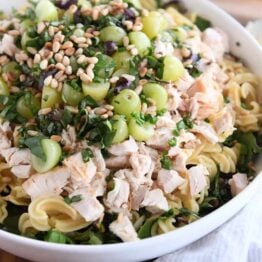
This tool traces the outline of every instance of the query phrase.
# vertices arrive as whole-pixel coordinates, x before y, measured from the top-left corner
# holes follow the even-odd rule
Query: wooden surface
[[[245,23],[251,20],[260,19],[258,18],[262,19],[262,0],[211,0],[223,8],[234,16],[243,23]],[[0,250],[0,262],[27,262],[26,260],[18,258],[12,255]]]

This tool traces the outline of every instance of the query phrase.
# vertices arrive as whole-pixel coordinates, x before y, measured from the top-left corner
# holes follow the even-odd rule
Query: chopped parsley
[[[94,155],[91,149],[89,148],[87,148],[83,150],[81,154],[82,154],[82,158],[84,162],[88,162],[90,159],[94,157]]]
[[[163,168],[167,170],[171,170],[172,164],[172,163],[169,157],[168,156],[167,152],[165,152],[167,151],[163,152],[161,160],[160,160],[162,167]]]
[[[206,30],[207,28],[212,27],[212,25],[210,21],[200,16],[197,16],[195,22],[195,24],[202,32]]]
[[[82,199],[82,195],[78,194],[80,195],[76,195],[72,197],[68,197],[68,196],[64,198],[65,203],[69,204],[74,203],[80,202]]]
[[[177,141],[176,137],[171,138],[168,142],[169,146],[173,147],[177,145]]]

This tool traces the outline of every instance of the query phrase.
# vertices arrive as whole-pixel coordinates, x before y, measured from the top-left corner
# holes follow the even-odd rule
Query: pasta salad
[[[165,2],[150,0],[38,0],[31,0],[19,10],[14,10],[12,16],[0,13],[0,229],[31,238],[51,242],[69,244],[103,244],[135,241],[171,231],[188,224],[217,209],[243,190],[255,176],[254,158],[260,153],[262,112],[258,94],[259,79],[245,67],[244,63],[230,53],[227,35],[204,18],[188,12],[176,1]]]

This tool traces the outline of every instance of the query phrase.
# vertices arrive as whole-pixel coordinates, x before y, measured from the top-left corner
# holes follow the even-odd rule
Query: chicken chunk
[[[225,33],[221,30],[217,28],[209,28],[205,30],[203,34],[203,42],[208,45],[211,49],[213,53],[216,60],[219,61],[222,59],[224,54],[229,51],[229,44],[228,39]]]
[[[104,212],[104,208],[102,204],[98,201],[95,195],[90,189],[86,188],[82,188],[73,192],[70,196],[71,198],[74,196],[80,195],[81,196],[81,200],[77,202],[74,202],[70,204],[74,209],[78,211],[81,216],[88,222],[92,222],[97,220],[103,217]]]
[[[212,126],[208,123],[204,122],[202,122],[194,126],[192,130],[191,131],[191,132],[200,134],[210,142],[214,144],[218,142],[219,140],[219,139],[215,131]]]
[[[11,168],[12,175],[13,174],[17,177],[23,179],[24,179],[28,178],[33,171],[33,169],[31,165],[18,165]]]
[[[118,212],[122,209],[120,208],[127,208],[127,204],[129,196],[130,190],[129,185],[125,179],[115,178],[113,179],[114,183],[114,187],[113,190],[109,191],[105,200],[105,205],[109,208],[111,212],[113,212],[120,213]]]
[[[168,203],[165,197],[164,196],[163,191],[160,189],[154,189],[152,190],[147,192],[145,195],[143,202],[141,203],[141,207],[145,207],[148,211],[154,214],[161,213],[168,210]]]
[[[131,204],[131,208],[132,210],[136,210],[138,211],[140,206],[144,199],[146,194],[149,190],[149,187],[146,185],[142,185],[138,187],[137,190],[133,191],[132,192],[131,198],[130,200]]]
[[[108,158],[107,158],[105,162],[106,163],[106,167],[110,169],[121,169],[130,167],[129,156],[113,156]]]
[[[22,186],[25,191],[32,199],[36,199],[38,197],[43,196],[56,195],[60,195],[63,190],[63,187],[67,184],[71,174],[68,168],[64,167],[59,167],[47,173],[33,175],[22,184]]]
[[[94,159],[93,160],[97,168],[98,173],[99,172],[103,172],[106,168],[106,164],[103,156],[100,149],[97,147],[91,147],[92,151],[94,155]]]
[[[207,185],[207,180],[206,178],[208,175],[209,174],[207,168],[202,165],[196,165],[198,166],[191,167],[188,171],[189,184],[190,188],[190,192],[191,196],[194,196],[201,192]]]
[[[125,215],[122,213],[121,212],[118,216],[117,220],[111,223],[109,227],[110,231],[120,238],[122,241],[127,242],[135,241],[139,240],[137,236],[137,234],[133,225],[127,215]]]
[[[109,148],[108,147],[108,151],[113,155],[118,156],[124,156],[129,155],[138,151],[138,146],[135,140],[131,137],[127,140],[121,143],[113,145]]]
[[[163,190],[166,194],[173,192],[175,189],[182,185],[185,181],[186,180],[181,177],[180,177],[178,173],[174,170],[169,170],[161,169],[158,174],[157,179],[157,183]]]
[[[150,171],[151,167],[152,161],[150,156],[137,153],[133,153],[130,157],[130,159],[129,160],[132,168],[138,177],[142,177],[144,176]]]
[[[238,173],[234,175],[233,175],[232,179],[229,180],[229,184],[231,189],[231,193],[234,197],[235,196],[245,189],[247,187],[248,183],[247,175],[242,173]]]
[[[77,153],[67,158],[63,161],[64,165],[70,170],[71,174],[72,174],[70,179],[71,181],[72,187],[77,188],[88,186],[94,177],[96,173],[97,169],[92,159],[85,163],[82,158],[82,157],[81,153]]]

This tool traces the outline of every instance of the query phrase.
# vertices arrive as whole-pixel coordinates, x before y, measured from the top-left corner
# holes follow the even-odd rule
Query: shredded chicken
[[[173,192],[175,189],[182,185],[185,181],[182,177],[181,178],[177,172],[173,170],[169,170],[161,169],[158,174],[157,178],[157,182],[158,184],[163,190],[166,194]]]
[[[129,155],[138,151],[138,147],[136,142],[135,141],[131,136],[129,139],[121,143],[113,145],[107,150],[113,155],[118,156],[122,156]]]
[[[206,178],[208,175],[209,174],[206,168],[202,165],[196,165],[198,166],[191,167],[188,171],[189,184],[190,188],[190,192],[191,196],[194,196],[201,192],[207,185],[207,180]]]
[[[238,173],[234,175],[233,174],[232,179],[229,180],[229,183],[231,190],[232,195],[235,196],[245,189],[247,187],[248,183],[247,175],[242,173]]]
[[[121,213],[118,216],[117,220],[116,220],[110,224],[109,229],[110,227],[110,231],[120,238],[122,241],[127,242],[135,241],[139,240],[137,236],[137,234],[134,228],[132,223],[128,217],[128,216],[125,215]]]
[[[78,194],[81,198],[80,201],[75,202],[71,203],[71,206],[78,211],[81,216],[88,222],[92,222],[98,220],[103,217],[104,213],[104,208],[102,204],[98,201],[94,193],[90,189],[86,188],[81,188],[83,189],[76,190],[71,194],[68,196],[71,198],[74,196],[78,196]]]
[[[92,159],[85,163],[83,160],[81,152],[79,152],[67,158],[63,161],[63,164],[69,169],[71,173],[70,182],[71,186],[75,188],[79,188],[83,187],[88,186],[96,174],[97,168]]]
[[[62,167],[57,167],[57,168],[53,170],[46,173],[33,175],[22,184],[22,186],[25,191],[32,199],[32,200],[42,196],[59,195],[63,192],[63,187],[67,184],[71,174],[68,168]]]
[[[153,189],[153,190],[146,192],[143,202],[141,203],[141,207],[145,207],[148,211],[154,214],[160,213],[168,210],[168,203],[165,197],[164,196],[163,191],[160,189]]]
[[[121,169],[125,168],[130,167],[129,156],[114,156],[107,158],[105,162],[106,163],[106,167],[110,169]]]
[[[114,185],[112,190],[108,192],[107,196],[104,202],[111,212],[116,212],[118,213],[121,208],[127,208],[127,204],[130,192],[130,190],[128,182],[124,179],[118,178],[114,178],[113,181]]]

